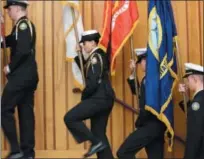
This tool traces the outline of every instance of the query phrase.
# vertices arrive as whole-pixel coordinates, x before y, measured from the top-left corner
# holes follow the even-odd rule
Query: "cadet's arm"
[[[10,47],[12,42],[12,37],[13,36],[9,35],[5,37],[5,45],[6,43],[5,47]],[[3,42],[2,40],[1,43],[1,48],[4,48]],[[3,40],[3,37],[1,37],[2,39]]]
[[[11,62],[9,65],[10,72],[12,72],[21,65],[24,60],[31,54],[31,33],[29,27],[27,23],[23,21],[23,22],[20,23],[17,29],[19,31],[15,34],[17,34],[16,45],[16,53]]]
[[[81,69],[79,56],[76,56],[74,59],[78,67]],[[82,54],[82,59],[83,65],[84,65],[86,61],[85,60],[83,55]]]
[[[136,90],[135,81],[133,77],[132,79],[131,75],[127,80],[128,83],[131,90],[132,94],[136,94]],[[139,85],[139,84],[140,83],[136,84]]]
[[[180,101],[182,102],[179,102],[179,105],[183,112],[185,111],[184,106],[184,101]],[[190,103],[190,99],[187,103],[187,107],[189,107],[191,102]]]

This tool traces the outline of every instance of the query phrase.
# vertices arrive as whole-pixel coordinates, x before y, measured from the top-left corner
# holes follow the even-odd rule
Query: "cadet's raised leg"
[[[73,136],[79,144],[80,143],[89,140],[94,144],[100,141],[94,137],[93,133],[89,130],[83,121],[96,115],[101,112],[101,108],[97,106],[97,101],[95,100],[87,100],[83,102],[82,102],[75,106],[65,115],[64,120],[67,127],[69,129]]]

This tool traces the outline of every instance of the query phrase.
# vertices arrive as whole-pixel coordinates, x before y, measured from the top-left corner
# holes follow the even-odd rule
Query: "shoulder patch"
[[[28,26],[27,25],[25,22],[22,22],[19,27],[21,29],[19,30],[23,30],[27,29]]]
[[[91,60],[92,65],[93,64],[96,64],[98,61],[96,57],[93,57]]]
[[[192,102],[191,108],[192,106],[192,110],[197,111],[200,109],[200,104],[198,102],[194,102],[193,104]]]

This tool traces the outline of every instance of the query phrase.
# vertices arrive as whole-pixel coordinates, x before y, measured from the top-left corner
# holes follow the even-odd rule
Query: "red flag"
[[[100,48],[102,48],[106,53],[108,46],[108,45],[110,38],[111,23],[112,17],[112,13],[113,5],[114,5],[112,1],[105,1],[104,8],[103,24],[103,29],[101,37],[99,43]]]
[[[124,45],[133,32],[135,28],[139,18],[139,15],[136,1],[127,0],[124,0],[120,1],[105,1],[104,9],[103,30],[99,45],[106,53],[108,46],[109,42],[111,47],[110,50],[110,64],[111,74],[114,75],[115,73],[115,61],[116,57]]]

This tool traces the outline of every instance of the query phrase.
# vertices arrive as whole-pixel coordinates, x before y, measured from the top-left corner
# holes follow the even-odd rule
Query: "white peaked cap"
[[[81,43],[85,41],[98,40],[99,40],[100,36],[101,37],[99,32],[96,30],[86,30],[88,31],[84,31],[82,34],[82,35],[81,39],[79,43]]]
[[[189,63],[185,63],[185,70],[192,70],[200,72],[204,72],[204,70],[203,66],[197,65],[198,64]]]
[[[29,2],[27,1],[21,1],[22,3],[29,4]]]
[[[96,30],[86,30],[88,31],[84,31],[82,34],[82,36],[90,35],[98,33],[98,31]]]
[[[134,50],[137,56],[140,56],[146,53],[147,52],[147,48],[138,48]]]
[[[185,74],[183,78],[185,78],[189,76],[190,75],[197,74],[200,75],[198,74],[203,75],[204,75],[204,71],[203,66],[197,65],[198,64],[188,63],[183,64],[185,65]]]

